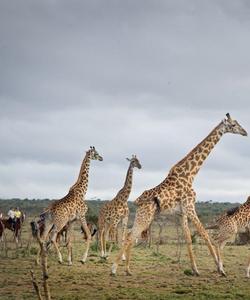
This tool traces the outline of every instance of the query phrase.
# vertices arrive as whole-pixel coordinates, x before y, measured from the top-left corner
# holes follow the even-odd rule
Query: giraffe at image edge
[[[223,249],[227,242],[234,242],[237,232],[244,231],[247,227],[249,230],[250,222],[250,196],[248,196],[246,202],[239,206],[230,209],[219,217],[213,225],[206,227],[206,229],[218,229],[214,237],[214,242],[219,262],[219,267],[224,273],[223,266],[223,262],[221,253]],[[246,272],[246,276],[249,277],[250,269],[250,259],[249,257]]]

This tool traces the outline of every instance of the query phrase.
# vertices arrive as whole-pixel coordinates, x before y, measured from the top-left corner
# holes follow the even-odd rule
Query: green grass
[[[155,246],[148,248],[137,247],[132,250],[131,270],[134,276],[125,276],[125,262],[122,262],[118,269],[117,276],[111,278],[110,273],[111,264],[118,250],[113,251],[111,257],[107,260],[100,260],[95,244],[91,249],[89,258],[85,266],[79,262],[85,249],[85,245],[78,231],[74,231],[73,244],[73,266],[69,267],[66,262],[67,252],[65,247],[61,248],[65,263],[58,265],[57,258],[52,248],[49,257],[49,282],[51,289],[52,299],[70,300],[87,299],[144,299],[166,300],[179,299],[250,299],[250,279],[245,278],[245,268],[249,253],[248,246],[231,246],[225,247],[225,269],[228,276],[224,278],[218,275],[212,258],[209,254],[205,245],[196,244],[194,249],[201,277],[190,276],[190,265],[185,245],[181,246],[181,257],[179,262],[176,261],[177,246],[175,240],[175,229],[167,228],[167,234],[170,242],[166,245],[161,245],[157,254]],[[0,246],[0,300],[12,299],[19,300],[25,299],[30,300],[36,299],[30,279],[30,269],[34,270],[37,280],[41,283],[41,270],[34,263],[38,247],[33,241],[29,253],[26,248],[29,235],[28,221],[23,232],[23,248],[15,249],[15,245],[10,241],[12,235],[8,234],[7,257]]]

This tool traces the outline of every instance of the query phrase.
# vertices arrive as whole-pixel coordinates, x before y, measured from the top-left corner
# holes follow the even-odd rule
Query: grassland
[[[209,299],[250,299],[250,279],[245,278],[245,267],[249,253],[249,246],[227,246],[225,250],[225,269],[229,275],[225,278],[221,277],[216,272],[214,263],[205,245],[195,243],[194,248],[200,273],[200,278],[189,275],[189,262],[185,245],[181,245],[181,254],[180,261],[177,261],[177,246],[174,237],[176,233],[172,227],[166,227],[168,244],[160,246],[160,252],[156,253],[156,247],[148,248],[138,247],[134,248],[131,268],[134,276],[126,276],[122,263],[115,278],[110,275],[111,262],[117,251],[112,252],[112,257],[107,261],[100,260],[97,252],[92,248],[87,264],[82,265],[79,261],[84,250],[85,244],[81,242],[81,237],[76,229],[74,236],[74,259],[73,266],[69,267],[66,262],[61,266],[57,262],[54,251],[51,251],[49,258],[49,282],[51,289],[52,299],[62,300],[93,299]],[[1,248],[0,255],[0,300],[23,299],[36,299],[30,279],[30,270],[33,269],[38,280],[41,281],[41,271],[39,266],[35,266],[34,261],[37,245],[33,241],[29,254],[26,248],[29,236],[29,228],[27,221],[23,231],[23,247],[16,249],[14,243],[10,242],[12,236],[8,234],[8,245],[9,250],[7,254]],[[63,246],[62,251],[66,260],[66,250]]]

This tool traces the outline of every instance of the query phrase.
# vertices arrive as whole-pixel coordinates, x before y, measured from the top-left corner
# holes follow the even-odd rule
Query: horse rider
[[[8,221],[11,225],[12,230],[15,230],[16,219],[15,215],[15,211],[13,207],[8,211],[8,214],[7,214],[9,218]]]
[[[16,221],[20,220],[20,219],[22,215],[22,214],[18,207],[16,207],[14,213],[15,211],[15,215]]]

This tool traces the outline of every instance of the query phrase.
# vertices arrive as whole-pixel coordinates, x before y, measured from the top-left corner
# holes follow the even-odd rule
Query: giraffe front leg
[[[199,276],[199,274],[195,260],[195,258],[193,252],[192,245],[192,241],[190,232],[188,224],[188,219],[186,214],[183,214],[182,219],[182,225],[185,238],[187,244],[188,252],[190,258],[192,270],[194,274],[195,275]]]
[[[84,264],[85,263],[87,258],[90,245],[91,241],[91,234],[89,229],[87,225],[87,223],[85,217],[82,217],[80,220],[87,237],[86,244],[86,249],[81,261]]]
[[[65,234],[65,239],[67,247],[68,253],[68,265],[71,266],[72,264],[72,243],[71,239],[72,233],[72,224],[71,222],[68,226],[68,227]]]
[[[127,228],[128,220],[128,216],[127,216],[123,218],[122,223],[122,249],[123,247],[125,240]],[[126,259],[125,251],[122,256],[122,260],[125,261]]]
[[[194,209],[191,209],[193,210],[188,212],[188,216],[194,224],[197,230],[200,235],[204,240],[206,243],[211,254],[214,259],[215,262],[218,269],[219,271],[219,264],[217,255],[214,248],[212,244],[209,236],[199,219]]]

